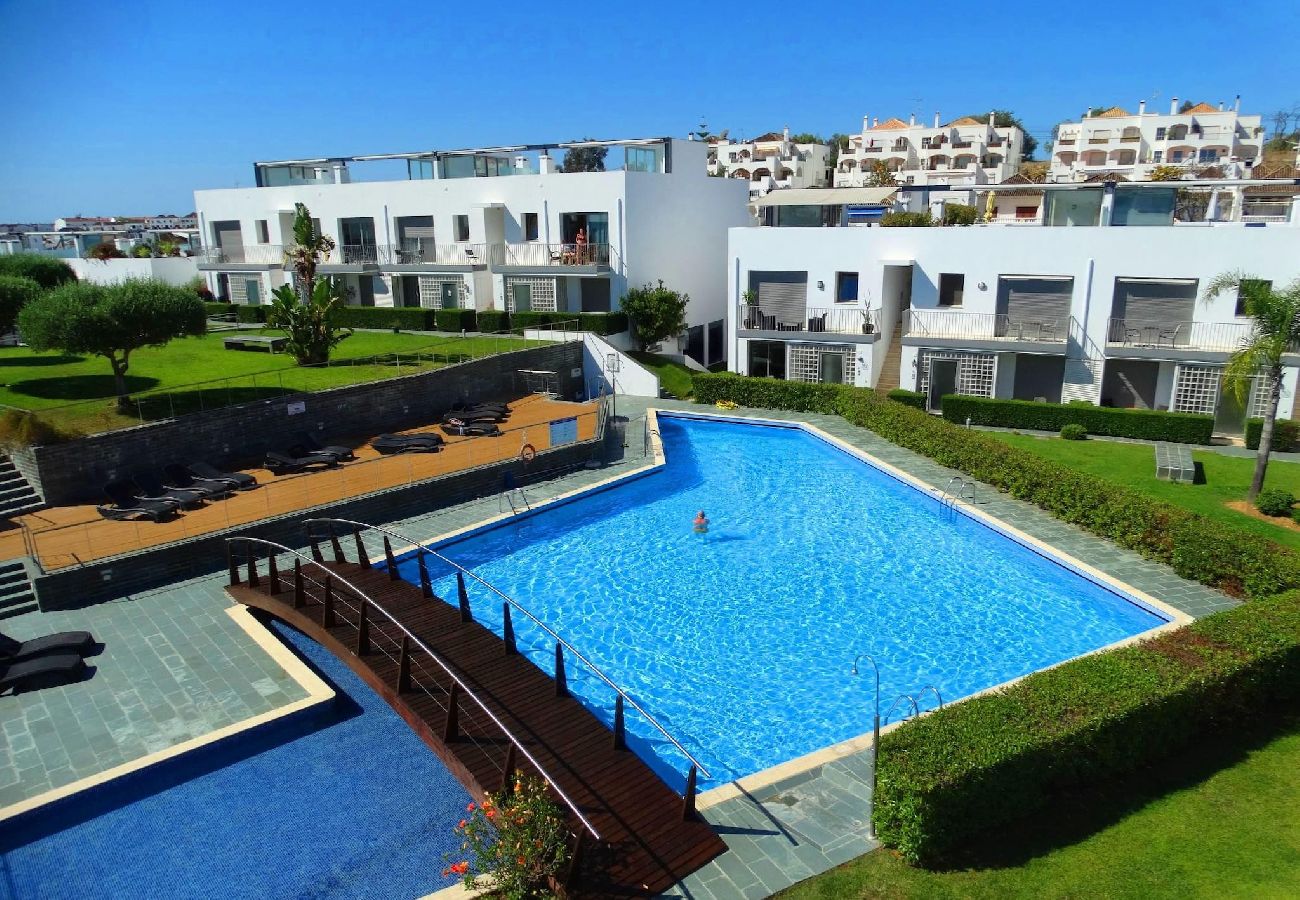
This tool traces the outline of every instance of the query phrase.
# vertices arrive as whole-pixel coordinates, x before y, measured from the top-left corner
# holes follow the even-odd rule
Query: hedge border
[[[945,395],[942,399],[943,417],[949,421],[962,425],[968,420],[975,425],[1030,429],[1055,432],[1070,424],[1082,425],[1088,434],[1193,444],[1210,444],[1214,421],[1213,416],[1150,410],[1101,407],[1088,404],[1055,404],[1021,400],[1000,400],[962,395]]]
[[[408,307],[375,307],[341,306],[338,322],[345,327],[375,329],[388,329],[396,327],[404,330],[458,332],[465,331],[491,333],[522,329],[544,329],[550,325],[576,322],[577,329],[605,336],[626,332],[629,327],[627,315],[619,311],[606,313],[580,312],[533,312],[511,313],[499,310],[443,309]],[[244,324],[265,323],[269,306],[212,302],[204,302],[208,316],[234,313],[237,321]]]
[[[923,411],[926,409],[926,403],[927,399],[925,393],[898,388],[895,388],[887,393],[887,399],[901,403]]]
[[[1276,419],[1271,450],[1276,451],[1289,452],[1297,450],[1300,443],[1300,421],[1295,421],[1288,419]],[[1245,431],[1245,446],[1249,449],[1257,451],[1262,433],[1263,419],[1257,418],[1251,418],[1246,420]]]

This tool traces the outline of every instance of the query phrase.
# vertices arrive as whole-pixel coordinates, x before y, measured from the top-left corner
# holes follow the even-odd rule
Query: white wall
[[[583,374],[588,396],[595,396],[603,383],[607,392],[612,391],[618,394],[654,398],[660,397],[660,382],[656,375],[643,367],[634,359],[599,336],[587,332],[583,337]],[[619,372],[610,374],[607,363],[610,354],[615,354],[619,361]]]
[[[70,258],[65,260],[81,280],[102,284],[118,283],[126,279],[156,279],[175,285],[183,285],[199,274],[195,259],[182,257],[166,257],[142,259],[130,258],[99,260],[80,258]]]

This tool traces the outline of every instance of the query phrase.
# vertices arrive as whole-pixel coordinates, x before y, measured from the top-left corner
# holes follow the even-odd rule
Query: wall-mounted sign
[[[291,416],[304,413],[306,410],[306,406],[305,401],[295,401],[287,403],[287,414]]]
[[[577,417],[571,417],[550,422],[550,443],[552,447],[577,442]]]

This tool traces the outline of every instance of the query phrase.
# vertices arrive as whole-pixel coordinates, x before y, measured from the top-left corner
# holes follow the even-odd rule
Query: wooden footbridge
[[[437,552],[416,546],[420,585],[400,579],[391,544],[414,544],[387,530],[343,519],[309,521],[310,555],[255,538],[233,538],[229,543],[230,596],[298,628],[347,663],[405,719],[478,800],[510,785],[517,769],[543,778],[569,818],[572,855],[563,885],[573,897],[625,897],[658,894],[727,849],[725,844],[694,810],[698,764],[684,747],[604,673],[518,603]],[[690,762],[684,797],[671,788],[626,746],[624,714],[640,714]],[[607,727],[567,690],[566,665],[585,665],[612,690],[614,727]],[[547,674],[516,650],[512,615],[525,614],[555,641],[556,677]],[[450,602],[434,596],[425,557],[435,558],[456,570],[458,597]],[[504,635],[499,636],[475,621],[466,582],[467,575],[477,601],[503,604]],[[383,538],[384,566],[373,565],[362,536]],[[355,560],[345,559],[344,544],[355,544]]]

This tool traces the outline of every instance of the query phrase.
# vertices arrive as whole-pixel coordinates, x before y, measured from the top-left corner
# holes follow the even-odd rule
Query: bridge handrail
[[[400,622],[380,604],[345,578],[309,556],[286,546],[268,540],[246,536],[227,537],[227,544],[241,542],[266,546],[323,569],[329,577],[343,584],[386,618],[438,665],[483,712],[541,775],[569,809],[593,837],[599,840],[601,836],[576,805],[523,744],[435,652]]]
[[[336,523],[377,531],[431,555],[482,585],[524,615],[586,666],[652,726],[707,778],[712,776],[707,768],[701,763],[651,715],[632,698],[629,694],[575,647],[516,600],[470,570],[419,542],[385,527],[343,518],[324,517],[304,520],[304,525],[309,528],[314,524]]]

